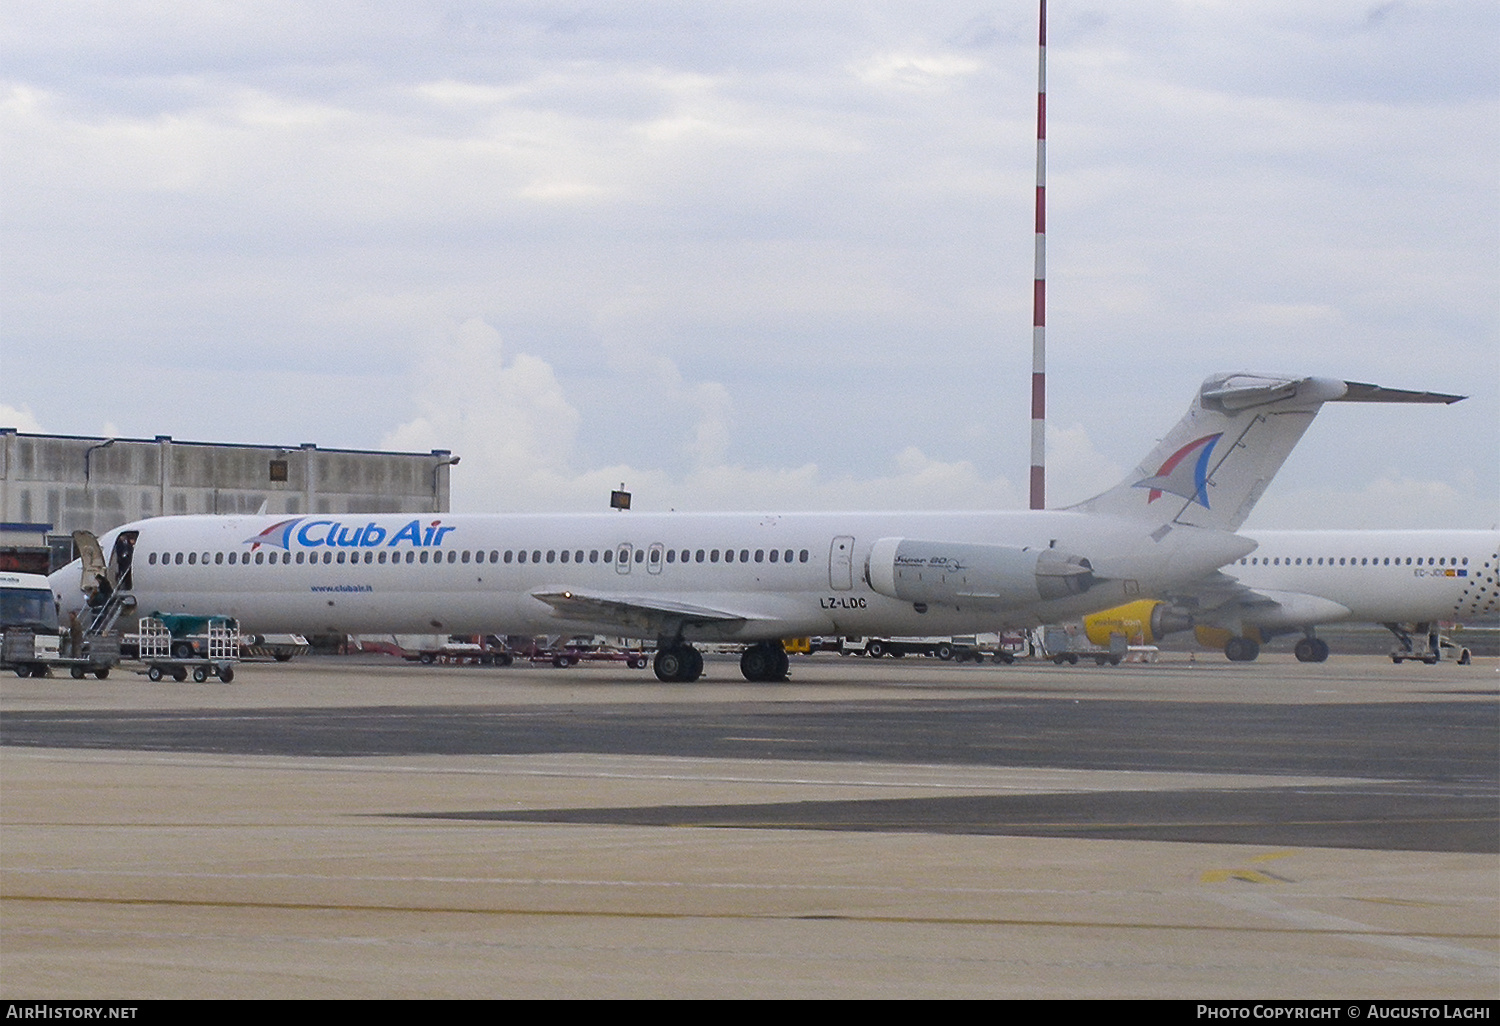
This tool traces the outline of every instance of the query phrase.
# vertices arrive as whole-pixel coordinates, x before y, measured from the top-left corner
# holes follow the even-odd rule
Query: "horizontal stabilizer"
[[[1464,396],[1422,391],[1414,391],[1388,388],[1371,384],[1345,381],[1347,391],[1343,397],[1332,401],[1351,402],[1423,403],[1452,404],[1468,397]]]

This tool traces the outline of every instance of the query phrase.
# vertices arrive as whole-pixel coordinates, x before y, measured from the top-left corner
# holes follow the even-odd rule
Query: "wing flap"
[[[761,617],[654,597],[594,594],[568,590],[555,592],[531,592],[532,597],[550,606],[560,618],[591,623],[611,624],[642,637],[675,635],[686,629],[712,628],[715,634],[728,634]]]

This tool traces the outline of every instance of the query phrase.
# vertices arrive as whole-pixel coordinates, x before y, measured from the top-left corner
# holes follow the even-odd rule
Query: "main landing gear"
[[[703,667],[703,655],[690,645],[680,643],[662,648],[656,654],[653,666],[655,674],[660,681],[688,683],[696,681],[701,676]]]
[[[665,644],[657,651],[653,666],[655,674],[660,681],[672,683],[691,683],[701,678],[704,662],[702,654],[689,644],[678,642]],[[774,682],[787,680],[790,660],[779,642],[761,642],[748,646],[741,655],[740,668],[745,679],[755,682]]]
[[[1259,656],[1260,646],[1258,642],[1250,638],[1236,636],[1230,638],[1224,647],[1224,652],[1229,661],[1244,662],[1254,661]]]
[[[1297,642],[1294,648],[1294,654],[1299,662],[1322,662],[1327,660],[1329,655],[1329,646],[1324,640],[1311,636],[1307,636]]]
[[[768,682],[783,681],[787,679],[789,667],[788,657],[782,645],[774,642],[762,642],[750,646],[741,654],[740,669],[746,679],[753,682]]]

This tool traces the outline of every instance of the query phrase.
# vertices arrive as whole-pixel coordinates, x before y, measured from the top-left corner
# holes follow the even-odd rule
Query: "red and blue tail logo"
[[[1164,461],[1155,475],[1136,482],[1133,487],[1151,489],[1147,502],[1153,502],[1165,492],[1180,496],[1197,503],[1206,509],[1210,507],[1206,490],[1211,454],[1222,432],[1197,439],[1183,446]],[[1188,458],[1197,452],[1196,460]]]

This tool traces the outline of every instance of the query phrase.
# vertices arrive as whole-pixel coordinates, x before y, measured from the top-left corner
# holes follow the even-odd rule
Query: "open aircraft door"
[[[82,571],[80,589],[91,596],[100,589],[102,581],[111,590],[115,584],[97,538],[93,533],[85,530],[72,531],[73,542],[81,563]]]

